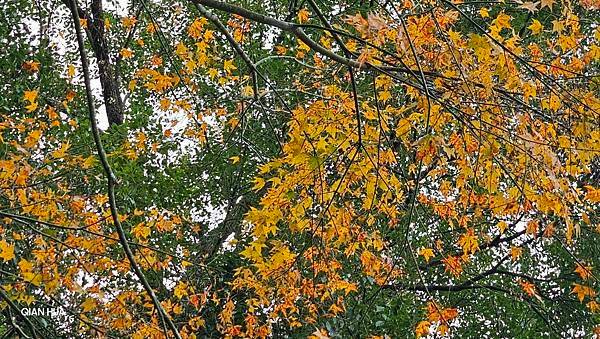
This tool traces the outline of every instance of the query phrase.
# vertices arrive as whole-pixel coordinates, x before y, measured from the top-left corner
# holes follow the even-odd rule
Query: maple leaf
[[[228,59],[230,60],[225,60],[223,65],[223,69],[228,73],[229,73],[233,70],[237,69],[237,68],[233,63],[233,59]]]
[[[25,143],[22,145],[26,148],[31,148],[35,146],[38,142],[41,137],[43,131],[39,130],[34,130],[30,132],[25,140]]]
[[[476,236],[474,235],[474,231],[473,229],[469,229],[466,233],[461,236],[458,242],[459,246],[461,246],[465,255],[469,254],[474,253],[479,249],[478,244],[478,240]]]
[[[32,91],[27,90],[25,92],[24,90],[23,100],[27,101],[31,104],[32,104],[36,101],[38,94],[38,90],[30,90]]]
[[[572,293],[576,293],[578,298],[582,303],[584,299],[587,295],[590,298],[594,298],[596,294],[596,291],[591,288],[591,287],[575,283],[574,282],[573,287],[571,294]]]
[[[523,280],[519,280],[519,284],[520,284],[523,290],[527,295],[532,296],[536,295],[536,289],[535,285],[527,281]]]
[[[278,55],[282,55],[286,54],[287,50],[288,49],[284,46],[280,45],[275,45],[275,50]]]
[[[73,78],[75,74],[75,66],[71,64],[69,66],[68,64],[67,71],[67,75],[69,78]]]
[[[185,283],[180,281],[175,287],[174,291],[174,295],[179,299],[180,299],[184,296],[187,295],[187,286]]]
[[[70,143],[68,141],[64,143],[62,143],[61,147],[57,150],[53,151],[51,155],[56,159],[59,159],[64,157],[67,151],[70,147]]]
[[[21,272],[30,272],[33,268],[33,264],[25,259],[23,258],[21,258],[18,264],[19,268],[20,268]]]
[[[2,258],[4,262],[10,261],[11,260],[15,258],[14,247],[14,245],[12,244],[7,243],[5,240],[1,240],[0,243],[0,258]]]
[[[539,224],[536,220],[532,220],[528,222],[526,226],[526,232],[527,234],[536,235],[538,231],[539,225]]]
[[[309,12],[306,8],[302,8],[298,13],[297,18],[298,16],[298,22],[300,23],[304,23],[308,21],[309,17]]]
[[[127,16],[129,17],[123,17],[121,20],[122,25],[126,28],[129,29],[133,28],[133,27],[137,22],[137,21],[136,17],[132,16]]]
[[[121,48],[120,54],[124,59],[128,59],[132,57],[133,57],[133,51],[131,49],[127,48],[123,48],[122,50]]]
[[[540,4],[540,9],[547,7],[551,10],[553,5],[555,2],[555,0],[541,0]]]
[[[481,16],[483,18],[487,18],[491,17],[489,15],[489,10],[487,8],[483,7],[479,10],[480,17]]]
[[[39,71],[39,69],[40,63],[36,61],[30,60],[31,61],[27,61],[22,64],[22,68],[27,71],[31,73],[34,73]]]
[[[327,331],[322,329],[317,329],[309,336],[307,337],[310,339],[329,339],[329,337]]]
[[[592,271],[591,273],[592,267],[590,266],[584,266],[578,263],[576,265],[575,272],[579,274],[582,279],[585,280],[590,279],[588,278],[592,276]]]
[[[93,310],[97,307],[97,303],[95,299],[90,298],[86,298],[84,302],[81,305],[83,312],[89,312]]]
[[[189,36],[197,40],[201,38],[203,33],[202,32],[204,27],[208,21],[206,18],[201,18],[199,19],[195,19],[190,26],[189,26],[187,31]]]
[[[407,119],[401,119],[398,123],[398,124],[395,131],[396,131],[396,135],[399,137],[403,136],[411,130],[411,124],[409,120]]]
[[[38,103],[36,102],[34,102],[30,104],[26,106],[25,105],[26,110],[31,113],[31,112],[35,111],[38,107]]]
[[[388,27],[387,22],[380,16],[374,13],[369,13],[367,16],[367,21],[369,29],[373,31],[380,31]]]
[[[430,328],[431,324],[429,321],[423,320],[425,321],[420,321],[417,325],[415,329],[415,334],[417,338],[419,338],[428,335],[429,333]]]
[[[553,20],[552,23],[553,26],[552,31],[555,32],[559,33],[563,31],[565,29],[564,24],[562,21],[558,20]]]
[[[586,191],[585,199],[590,201],[591,202],[596,203],[600,202],[600,189],[596,189],[596,188],[590,185],[587,185],[583,187],[585,187]]]
[[[131,232],[132,234],[133,235],[139,239],[143,239],[147,238],[150,234],[151,232],[151,228],[147,226],[146,225],[146,224],[142,222],[143,223],[139,223],[134,227],[133,227]]]
[[[543,30],[543,26],[538,20],[534,19],[531,25],[527,27],[533,32],[534,36],[536,34],[538,34]]]
[[[510,23],[511,19],[512,18],[508,15],[504,13],[501,13],[493,20],[493,24],[499,27],[500,29],[505,28],[510,29],[511,27]]]
[[[419,250],[418,254],[424,257],[425,261],[428,262],[429,262],[430,259],[435,256],[433,252],[433,249],[429,248],[423,248]]]
[[[441,260],[444,263],[446,272],[450,272],[452,274],[456,277],[460,276],[463,270],[462,267],[461,258],[457,256],[450,256]]]
[[[65,96],[65,99],[68,101],[66,102],[70,102],[76,97],[77,93],[75,91],[71,90],[67,90],[67,92]]]
[[[244,86],[242,89],[242,95],[245,97],[250,98],[254,96],[254,89],[250,86]]]
[[[501,221],[495,226],[500,230],[500,234],[503,234],[508,226],[506,222],[502,221]]]
[[[510,251],[512,260],[514,261],[518,259],[522,254],[523,250],[521,247],[513,246],[511,246],[511,250]]]
[[[590,311],[590,312],[594,313],[598,313],[600,310],[600,304],[594,300],[590,301],[589,301],[586,305]]]
[[[261,189],[265,186],[266,182],[264,179],[257,177],[254,181],[255,184],[252,188],[252,190],[257,191]]]
[[[524,2],[518,7],[520,8],[528,10],[530,13],[534,13],[539,10],[537,8],[538,3],[534,2]]]

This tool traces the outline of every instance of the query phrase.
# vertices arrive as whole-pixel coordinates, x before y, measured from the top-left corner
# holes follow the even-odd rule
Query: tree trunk
[[[114,124],[118,125],[123,123],[123,102],[121,97],[115,68],[111,61],[105,34],[104,17],[102,7],[102,0],[93,0],[91,8],[93,20],[89,27],[92,46],[98,64],[99,74],[108,121],[110,126]]]
[[[91,44],[97,62],[99,73],[99,77],[102,89],[104,102],[108,119],[109,126],[123,124],[123,117],[124,105],[120,93],[118,80],[115,67],[110,58],[109,50],[105,32],[103,11],[102,6],[102,0],[93,0],[91,7],[91,15],[81,8],[72,8],[72,3],[68,0],[63,0],[63,3],[69,7],[72,11],[77,11],[78,17],[87,20],[87,25],[86,32]]]

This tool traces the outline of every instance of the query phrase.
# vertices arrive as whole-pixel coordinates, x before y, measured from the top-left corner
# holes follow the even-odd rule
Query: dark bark
[[[98,64],[99,74],[109,125],[118,125],[123,123],[123,102],[121,97],[115,68],[110,59],[109,51],[106,38],[104,23],[104,18],[102,6],[102,0],[94,0],[91,7],[92,17],[92,23],[88,22],[89,26],[92,47]]]
[[[121,97],[115,64],[111,61],[104,24],[104,15],[102,7],[102,0],[93,0],[91,7],[91,14],[81,8],[74,9],[69,0],[63,0],[63,3],[67,5],[72,11],[76,11],[79,17],[87,20],[87,27],[86,32],[91,44],[97,62],[99,73],[99,77],[102,89],[104,102],[108,119],[109,126],[122,124],[124,119],[123,113],[124,109],[123,101]]]

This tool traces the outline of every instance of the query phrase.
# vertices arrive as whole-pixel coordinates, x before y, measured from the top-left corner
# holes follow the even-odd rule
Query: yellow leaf
[[[310,339],[328,339],[329,337],[327,331],[321,329],[317,329],[309,336],[307,337]]]
[[[85,169],[87,169],[93,166],[96,161],[96,157],[94,155],[90,155],[92,156],[87,157],[83,163],[83,166],[81,166]]]
[[[26,106],[25,105],[26,110],[31,113],[31,112],[35,111],[38,107],[38,103],[36,102],[34,102],[30,104]]]
[[[41,136],[41,131],[39,130],[34,130],[30,132],[25,140],[25,143],[22,145],[26,148],[30,148],[35,146],[38,142]]]
[[[264,179],[260,178],[255,178],[254,181],[255,185],[251,188],[255,191],[257,191],[263,188],[265,184],[266,183]]]
[[[503,234],[508,226],[506,222],[502,221],[500,222],[496,225],[500,231],[501,234]]]
[[[240,157],[238,156],[233,156],[229,158],[232,162],[232,164],[235,164],[239,162],[240,161]]]
[[[25,259],[23,258],[19,261],[18,265],[22,273],[23,272],[30,272],[33,268],[33,264]]]
[[[132,57],[133,55],[133,51],[131,49],[127,48],[122,48],[120,52],[121,56],[125,59],[128,59]]]
[[[30,91],[24,91],[23,100],[27,101],[32,104],[36,101],[38,94],[38,90],[34,90]]]
[[[306,8],[302,8],[298,13],[298,19],[299,23],[303,23],[308,21],[309,17],[309,12]]]
[[[410,121],[407,119],[401,119],[398,123],[398,124],[396,128],[396,135],[399,136],[399,137],[404,135],[410,131],[411,127]]]
[[[62,143],[60,149],[53,151],[51,155],[56,159],[59,159],[64,157],[67,151],[70,147],[70,145],[68,141],[66,143]]]
[[[598,313],[600,310],[600,304],[594,300],[591,301],[586,304],[586,305],[592,313]]]
[[[513,261],[517,259],[521,256],[523,251],[521,247],[512,246],[511,249],[511,257]]]
[[[97,307],[96,300],[95,300],[91,298],[86,298],[86,299],[81,305],[82,309],[83,307],[83,312],[89,312],[93,310]]]
[[[539,225],[537,221],[533,220],[532,220],[528,222],[526,226],[526,234],[536,235],[537,234]]]
[[[65,96],[65,99],[69,102],[73,100],[76,97],[77,93],[72,90],[67,90],[67,92]]]
[[[461,246],[465,255],[467,255],[471,253],[474,253],[479,249],[477,236],[474,235],[474,231],[473,229],[469,229],[466,233],[461,236],[458,242],[459,246]]]
[[[534,19],[533,18],[533,23],[529,26],[528,27],[533,33],[535,35],[540,33],[543,29],[543,25],[538,20]]]
[[[276,45],[275,48],[277,54],[279,55],[283,55],[287,52],[287,48],[281,45]]]
[[[185,283],[180,281],[176,286],[174,290],[174,295],[179,299],[180,299],[184,296],[187,295],[187,287]]]
[[[533,2],[524,2],[523,4],[518,7],[529,11],[531,13],[535,13],[537,10],[538,12],[537,5],[539,3]]]
[[[584,299],[587,296],[591,299],[595,297],[596,293],[597,292],[590,287],[574,283],[574,286],[571,293],[576,293],[578,298],[582,303]]]
[[[423,248],[419,250],[418,254],[424,257],[425,261],[428,262],[429,262],[430,258],[435,256],[432,249],[430,248]]]
[[[137,20],[134,16],[128,16],[130,17],[125,17],[121,19],[121,22],[124,27],[128,29],[130,29],[136,24]]]
[[[500,13],[493,21],[494,24],[497,25],[500,29],[505,28],[510,29],[511,27],[510,23],[511,17],[508,15],[504,13]]]
[[[75,69],[74,65],[70,64],[67,69],[67,74],[69,78],[73,78],[75,74]]]
[[[234,70],[238,68],[233,64],[233,59],[229,59],[231,60],[225,60],[224,63],[223,68],[226,72],[230,73],[233,69]]]
[[[445,267],[445,271],[452,274],[456,277],[460,276],[463,270],[462,265],[461,258],[457,256],[449,256],[446,258],[442,259],[443,264],[444,262]]]
[[[128,90],[130,91],[134,91],[137,83],[136,80],[130,80],[128,84]]]
[[[36,286],[40,286],[42,282],[42,275],[38,273],[30,272],[23,272],[22,275],[24,280]]]
[[[215,78],[218,74],[218,70],[214,68],[209,68],[208,73],[208,74],[211,79],[211,80]]]
[[[541,4],[540,9],[547,7],[551,10],[553,5],[555,1],[553,0],[541,0]]]
[[[419,338],[428,335],[431,323],[429,321],[423,320],[425,321],[420,321],[417,325],[415,332],[416,337]]]
[[[480,9],[479,13],[482,18],[489,18],[489,11],[486,7]]]
[[[150,227],[148,227],[142,222],[143,223],[138,223],[134,228],[133,226],[131,233],[136,237],[139,239],[144,239],[148,237],[150,235],[151,231]]]
[[[1,240],[3,241],[0,241],[0,258],[2,258],[4,262],[10,261],[11,260],[15,258],[14,249],[14,245],[8,244],[5,240]]]

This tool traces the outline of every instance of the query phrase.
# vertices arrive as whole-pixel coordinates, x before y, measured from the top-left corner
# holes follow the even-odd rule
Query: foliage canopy
[[[0,315],[0,335],[42,338],[75,337],[191,338],[200,337],[459,337],[478,338],[599,337],[600,197],[600,5],[597,0],[485,1],[421,0],[388,1],[270,0],[260,1],[216,0],[140,1],[78,0],[15,0],[0,4],[0,85]],[[24,316],[23,308],[61,308],[67,315]]]

